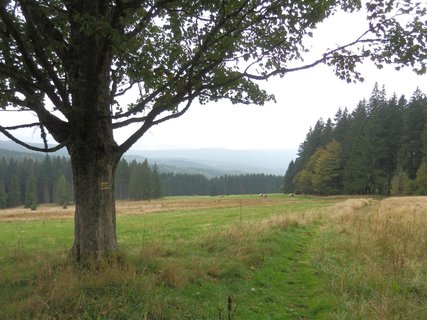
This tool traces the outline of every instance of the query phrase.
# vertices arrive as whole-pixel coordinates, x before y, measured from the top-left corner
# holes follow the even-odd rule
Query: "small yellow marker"
[[[100,189],[102,190],[106,190],[110,189],[109,182],[101,182],[100,185]]]

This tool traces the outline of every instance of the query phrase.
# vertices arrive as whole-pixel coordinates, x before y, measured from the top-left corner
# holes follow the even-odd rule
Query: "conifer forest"
[[[333,120],[320,118],[307,134],[305,140],[300,145],[296,159],[290,162],[285,176],[258,174],[227,175],[209,178],[202,174],[160,172],[156,164],[150,166],[147,160],[142,162],[121,160],[116,170],[115,195],[117,200],[149,200],[165,196],[251,194],[280,192],[290,193],[328,195],[347,194],[409,195],[427,195],[427,96],[417,89],[409,99],[395,94],[388,98],[385,89],[376,85],[369,99],[362,99],[352,112],[339,108]],[[69,157],[49,156],[44,158],[27,156],[21,157],[6,154],[0,156],[0,208],[23,206],[34,209],[41,203],[54,203],[64,207],[73,202],[73,189],[71,164]]]
[[[130,162],[122,159],[119,163],[116,173],[115,195],[117,200],[147,200],[159,198],[163,196],[210,195],[246,194],[269,193],[278,192],[283,183],[283,176],[259,174],[225,175],[219,177],[209,178],[202,174],[175,173],[171,172],[160,173],[156,164],[150,166],[147,160],[140,162],[134,160]],[[14,207],[24,205],[28,208],[36,209],[39,203],[53,203],[65,207],[73,201],[72,172],[69,158],[56,156],[52,157],[47,156],[43,159],[27,156],[20,158],[16,156],[2,156],[0,158],[0,208]]]
[[[404,96],[398,97],[395,93],[391,98],[387,98],[386,90],[376,85],[369,99],[361,100],[355,109],[351,113],[346,109],[339,109],[333,120],[329,119],[325,122],[321,118],[309,131],[304,142],[300,144],[296,159],[289,164],[284,180],[284,192],[325,195],[342,194],[414,195],[427,195],[427,96],[417,89],[408,100]]]

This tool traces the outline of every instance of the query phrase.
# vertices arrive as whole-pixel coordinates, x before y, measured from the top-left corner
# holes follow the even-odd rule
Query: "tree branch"
[[[188,100],[186,106],[180,111],[165,117],[156,121],[155,118],[160,114],[165,111],[164,109],[154,110],[147,115],[143,124],[140,128],[136,131],[124,142],[119,146],[119,153],[122,155],[148,131],[152,126],[156,125],[173,118],[176,118],[184,114],[188,110],[192,103],[194,96]]]
[[[145,121],[148,118],[145,116],[143,117],[135,117],[121,121],[122,122],[117,122],[112,124],[113,129],[116,129],[124,127],[133,123],[136,123]]]
[[[22,72],[21,72],[15,68],[11,68],[7,65],[4,64],[0,62],[0,74],[3,74],[10,78],[14,79],[15,80],[19,83],[32,88],[36,90],[42,90],[42,87],[38,84],[28,80]]]
[[[46,71],[59,93],[61,100],[56,95],[52,96],[47,93],[52,101],[58,109],[66,115],[70,109],[70,105],[68,101],[68,96],[65,87],[59,78],[53,64],[48,60],[53,60],[46,56],[46,48],[53,49],[62,60],[65,61],[66,57],[65,51],[61,50],[58,52],[57,45],[53,45],[51,37],[54,36],[56,37],[55,41],[61,42],[64,46],[66,44],[62,36],[54,27],[50,25],[49,21],[45,18],[40,9],[35,9],[35,2],[28,6],[26,1],[19,0],[26,21],[28,34],[32,42],[35,54],[37,57],[40,64]],[[43,29],[46,28],[45,32],[42,37],[39,32],[39,28]]]
[[[177,112],[176,112],[158,120],[154,121],[153,121],[151,126],[157,125],[168,120],[180,117],[181,116],[188,111],[194,99],[195,98],[193,98],[189,100],[186,105],[181,111]]]
[[[4,6],[0,6],[0,17],[4,23],[7,29],[15,40],[20,53],[21,53],[24,65],[29,73],[37,80],[38,84],[38,89],[42,91],[47,94],[52,102],[57,106],[61,107],[61,99],[56,95],[54,87],[52,87],[46,79],[45,75],[39,69],[36,62],[32,58],[27,49],[25,40],[21,36],[19,32],[16,28],[15,23],[10,15],[6,10]]]
[[[0,132],[6,136],[8,138],[18,144],[25,147],[26,148],[35,151],[48,153],[57,151],[64,147],[63,143],[57,145],[57,146],[50,148],[47,147],[47,143],[44,140],[45,146],[46,147],[42,148],[32,146],[15,137],[11,134],[9,133],[7,128],[0,126]]]
[[[146,25],[148,21],[157,16],[158,12],[159,13],[163,6],[169,3],[176,1],[177,0],[158,0],[148,11],[146,15],[140,19],[140,21],[134,29],[124,35],[132,38],[138,35]],[[134,0],[136,1],[131,1],[127,3],[124,7],[126,9],[133,8],[131,9],[136,9],[141,7],[143,3],[143,1],[139,0]]]
[[[246,77],[250,79],[257,80],[266,80],[273,76],[277,75],[282,74],[282,75],[287,73],[299,71],[312,68],[322,63],[324,63],[333,58],[333,54],[343,50],[360,43],[369,43],[382,42],[385,40],[379,39],[367,39],[363,40],[362,37],[371,32],[368,30],[361,36],[356,40],[350,43],[346,44],[324,53],[322,58],[316,60],[311,63],[297,67],[291,68],[279,68],[271,72],[264,75],[257,75],[248,73],[248,69],[254,64],[249,65],[246,69],[241,75],[241,77]],[[239,76],[235,79],[238,80]]]
[[[6,127],[3,126],[2,128],[5,130],[16,130],[25,128],[38,127],[42,124],[39,122],[36,123],[32,123],[19,125]]]
[[[216,34],[227,21],[229,19],[236,16],[241,13],[248,1],[247,0],[235,10],[227,15],[220,17],[216,23],[211,29],[204,39],[200,46],[191,60],[184,64],[175,74],[172,79],[171,79],[166,82],[156,90],[155,90],[143,99],[134,107],[128,111],[112,117],[116,119],[132,116],[131,115],[142,111],[148,103],[155,99],[158,95],[175,82],[179,80],[182,75],[188,70],[186,77],[187,79],[192,78],[194,69],[198,62],[203,57],[203,53],[213,44],[232,32],[231,30],[225,35],[219,37],[219,39],[215,39]],[[214,63],[201,70],[196,77],[201,77],[205,73],[212,69],[216,66],[223,62],[225,58],[223,57],[214,61]],[[169,2],[173,2],[175,0],[165,0],[163,1],[159,1],[158,4],[165,4]],[[255,10],[252,6],[249,10]]]

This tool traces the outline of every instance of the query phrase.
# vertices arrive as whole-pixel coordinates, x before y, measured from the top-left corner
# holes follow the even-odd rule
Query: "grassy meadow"
[[[67,259],[73,236],[73,208],[63,209],[43,205],[35,212],[21,208],[0,210],[0,319],[256,319],[427,319],[427,197],[392,198],[292,197],[277,194],[262,198],[255,196],[200,197],[176,197],[147,202],[117,202],[119,254],[111,263],[82,268]]]

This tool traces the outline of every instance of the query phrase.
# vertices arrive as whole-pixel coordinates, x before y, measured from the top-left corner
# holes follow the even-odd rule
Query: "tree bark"
[[[114,176],[118,161],[118,157],[114,151],[114,145],[110,143],[105,143],[100,136],[101,140],[97,139],[100,144],[88,143],[78,143],[72,144],[69,148],[74,179],[73,180],[76,207],[75,212],[75,220],[74,243],[71,252],[74,259],[79,262],[94,261],[101,260],[111,255],[117,250],[116,229],[116,217],[114,191]]]
[[[76,261],[83,262],[90,260],[102,260],[117,250],[116,229],[116,217],[114,191],[114,180],[116,168],[121,155],[113,136],[111,115],[110,76],[112,60],[112,48],[111,41],[101,33],[93,33],[93,30],[85,30],[79,21],[72,21],[71,30],[68,70],[73,109],[68,118],[71,132],[66,144],[70,155],[73,173],[73,182],[76,206],[75,213],[75,229],[74,242],[71,252]],[[100,18],[105,15],[109,5],[105,2],[95,1],[73,2],[73,10],[92,16],[92,22],[96,24]]]

